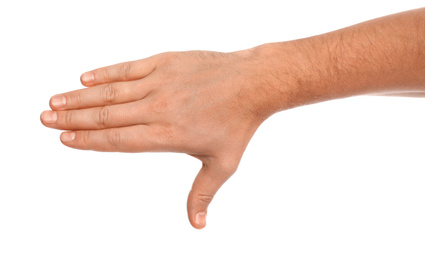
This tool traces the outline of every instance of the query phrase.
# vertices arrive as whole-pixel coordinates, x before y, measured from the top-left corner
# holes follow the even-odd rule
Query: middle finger
[[[152,113],[148,113],[146,107],[146,100],[140,100],[138,101],[122,104],[84,109],[61,111],[44,111],[41,115],[41,120],[44,125],[51,128],[66,130],[86,130],[101,129],[134,125],[151,123],[153,119]]]

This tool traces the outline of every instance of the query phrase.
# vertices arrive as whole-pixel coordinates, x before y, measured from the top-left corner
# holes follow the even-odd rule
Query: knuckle
[[[112,129],[108,132],[106,140],[108,144],[113,147],[117,147],[120,146],[121,142],[121,135],[119,130],[117,129]]]
[[[165,52],[158,54],[157,57],[156,56],[158,62],[157,63],[162,66],[167,66],[171,64],[174,60],[175,56],[176,58],[176,53],[174,52]]]
[[[79,144],[85,147],[88,146],[89,143],[90,131],[79,131],[78,138],[78,140]]]
[[[82,103],[83,103],[82,101],[82,97],[81,93],[77,92],[76,91],[74,98],[73,97],[73,102],[76,107],[81,107]]]
[[[107,84],[104,89],[103,92],[103,100],[105,103],[110,104],[115,103],[117,96],[117,89],[115,85],[113,84]]]
[[[201,193],[199,193],[195,195],[195,198],[200,201],[206,204],[210,204],[212,201],[214,197],[214,195],[205,194]]]
[[[156,129],[156,138],[157,142],[163,146],[170,148],[174,145],[172,144],[176,144],[176,133],[173,127],[169,125],[167,126],[163,126]]]
[[[96,81],[100,82],[98,83],[104,82],[108,82],[110,80],[110,76],[109,71],[108,69],[100,69],[93,71],[94,77],[96,79],[100,79]]]
[[[218,164],[218,168],[224,173],[229,174],[233,174],[237,169],[239,164],[239,160],[235,158],[229,156],[221,160],[220,161]]]
[[[133,67],[131,63],[127,62],[122,64],[119,69],[119,74],[123,80],[126,80],[130,78],[130,75],[132,71],[132,67]]]
[[[163,112],[167,109],[168,105],[168,101],[165,99],[156,99],[151,102],[149,108],[150,111],[157,114]]]
[[[72,125],[73,121],[73,115],[72,111],[65,111],[63,117],[63,122],[65,127],[68,127]]]
[[[105,106],[97,110],[96,114],[96,118],[95,119],[99,128],[104,128],[108,126],[110,114],[110,111],[108,107]]]

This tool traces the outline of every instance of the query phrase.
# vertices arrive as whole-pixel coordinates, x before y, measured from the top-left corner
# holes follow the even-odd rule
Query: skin
[[[205,227],[208,206],[218,190],[236,170],[246,147],[259,125],[276,112],[308,104],[358,95],[372,95],[425,96],[425,7],[380,18],[328,33],[294,41],[264,44],[247,50],[228,53],[205,51],[173,52],[161,53],[148,58],[101,68],[82,74],[81,81],[85,88],[53,96],[50,100],[51,110],[41,113],[41,121],[45,126],[66,131],[61,134],[61,142],[68,147],[84,150],[130,152],[165,151],[186,153],[202,161],[202,167],[194,181],[187,203],[189,221],[197,230]]]

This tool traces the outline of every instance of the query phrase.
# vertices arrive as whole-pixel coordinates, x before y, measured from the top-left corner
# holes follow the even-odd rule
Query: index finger
[[[156,55],[154,56],[139,60],[126,62],[121,63],[100,68],[87,72],[83,73],[80,78],[81,82],[84,86],[93,86],[106,83],[135,80],[143,78],[147,76],[155,70],[156,64]]]

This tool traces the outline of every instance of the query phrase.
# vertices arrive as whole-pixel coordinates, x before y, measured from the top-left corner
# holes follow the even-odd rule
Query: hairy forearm
[[[261,63],[261,69],[270,74],[268,94],[270,94],[268,104],[270,111],[274,112],[302,105],[334,99],[367,94],[417,96],[425,91],[425,8],[421,8],[376,19],[325,34],[303,39],[288,42],[267,44],[254,48],[255,52],[264,58]]]

